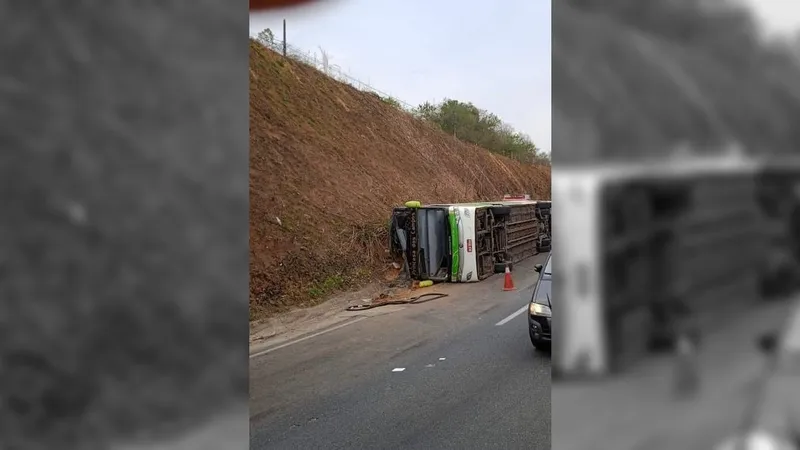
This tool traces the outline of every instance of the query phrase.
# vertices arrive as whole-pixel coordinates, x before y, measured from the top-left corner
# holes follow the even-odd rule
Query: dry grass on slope
[[[313,304],[332,292],[366,280],[378,274],[386,262],[386,228],[391,208],[413,198],[425,203],[498,199],[505,193],[524,192],[543,199],[550,196],[550,167],[525,165],[462,142],[366,93],[328,78],[313,68],[288,60],[252,41],[250,45],[251,307],[254,316],[265,316],[294,306]]]

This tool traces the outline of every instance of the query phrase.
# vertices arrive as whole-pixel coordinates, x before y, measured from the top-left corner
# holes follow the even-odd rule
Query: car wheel
[[[530,337],[533,347],[537,350],[543,352],[549,352],[551,347],[549,343],[540,340],[535,338],[534,337],[532,332],[529,332]]]
[[[533,343],[533,344],[537,351],[548,353],[551,351],[551,346],[543,342],[538,342],[538,341]]]

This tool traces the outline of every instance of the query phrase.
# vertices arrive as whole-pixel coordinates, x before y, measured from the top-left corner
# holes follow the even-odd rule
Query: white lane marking
[[[406,369],[404,368],[395,368],[391,371],[394,372],[402,372]]]
[[[435,364],[428,364],[424,367],[430,368],[435,367]]]
[[[250,359],[258,357],[307,340],[347,326],[368,318],[369,317],[358,317],[358,318],[321,331],[295,340],[291,341],[285,343],[250,355]]]
[[[443,361],[447,359],[445,357],[441,357],[440,356],[439,361]]]
[[[496,324],[496,326],[501,326],[507,323],[512,320],[526,311],[529,307],[530,306],[526,305],[521,308],[510,315]]]

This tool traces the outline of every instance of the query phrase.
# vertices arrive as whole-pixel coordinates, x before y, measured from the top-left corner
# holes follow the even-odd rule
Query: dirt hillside
[[[456,139],[369,94],[333,80],[313,68],[291,61],[252,41],[250,45],[250,207],[251,309],[253,317],[266,316],[293,306],[314,304],[333,292],[352,287],[379,276],[388,268],[386,230],[391,208],[411,199],[425,203],[498,199],[505,193],[527,193],[539,198],[550,198],[550,167],[524,165]]]

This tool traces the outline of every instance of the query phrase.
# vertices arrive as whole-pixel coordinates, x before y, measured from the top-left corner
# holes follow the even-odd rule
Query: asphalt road
[[[515,267],[514,278],[518,291],[502,292],[503,276],[496,276],[477,284],[437,285],[423,292],[444,292],[451,296],[426,303],[392,308],[387,314],[372,316],[334,330],[278,349],[250,359],[250,449],[506,449],[550,449],[550,356],[534,351],[529,340],[525,312],[508,319],[527,305],[537,276],[532,265],[544,261],[546,255],[539,255]]]

